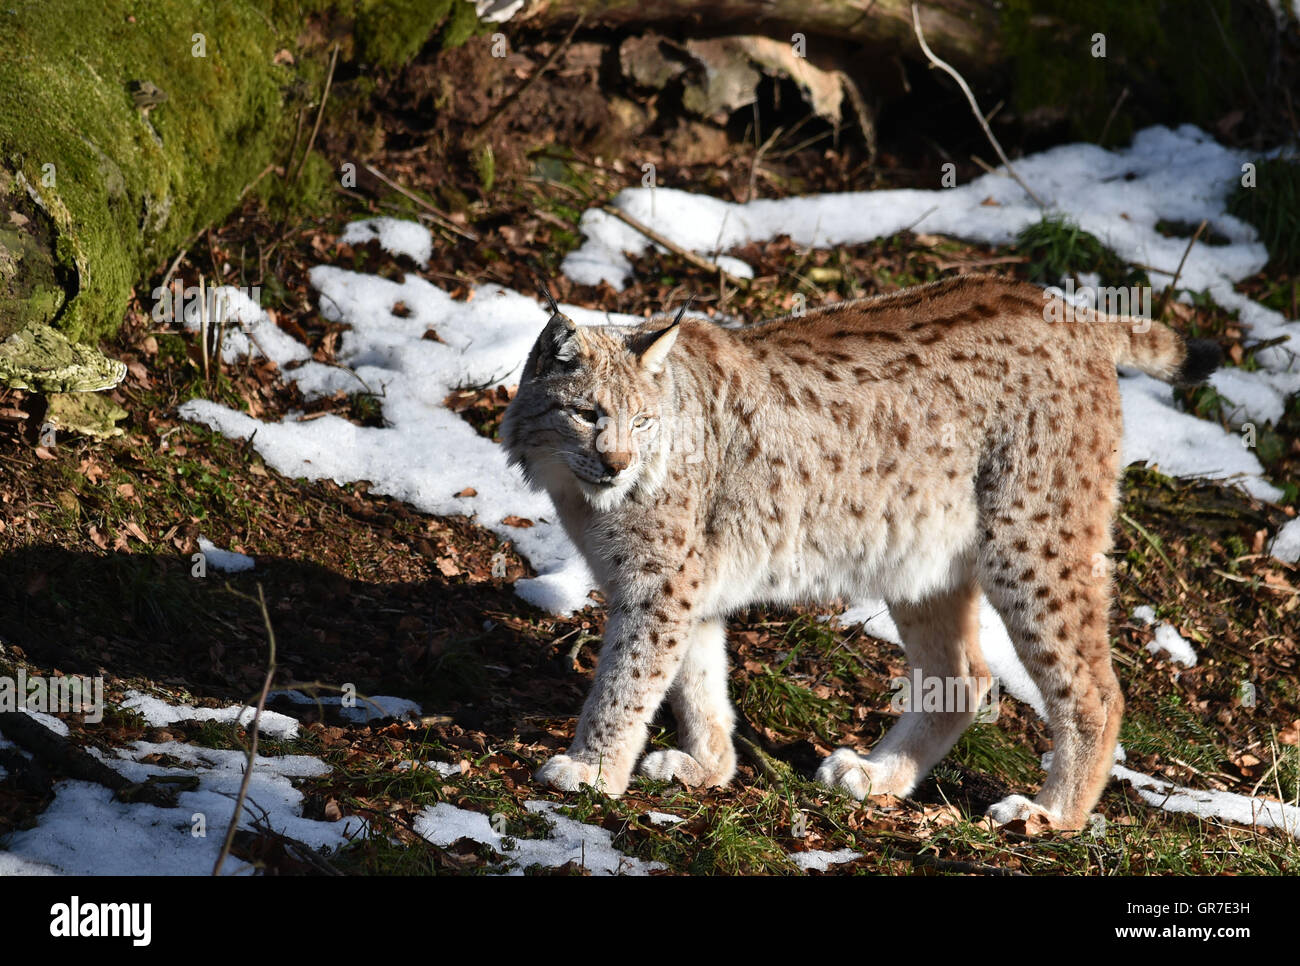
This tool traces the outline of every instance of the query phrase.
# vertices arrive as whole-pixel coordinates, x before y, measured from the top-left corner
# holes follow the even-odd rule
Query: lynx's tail
[[[1178,332],[1163,324],[1149,319],[1129,318],[1110,318],[1108,327],[1114,334],[1115,360],[1117,364],[1133,366],[1159,379],[1178,385],[1193,385],[1204,381],[1221,365],[1222,353],[1218,344],[1212,340],[1196,339],[1184,339]]]

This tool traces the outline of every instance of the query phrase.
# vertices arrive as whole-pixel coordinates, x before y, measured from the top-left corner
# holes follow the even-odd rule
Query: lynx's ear
[[[644,337],[643,347],[638,351],[642,368],[651,373],[658,373],[663,367],[680,331],[680,323],[684,313],[694,299],[689,298],[682,306],[671,324],[665,328]]]
[[[581,337],[575,324],[566,316],[556,311],[551,317],[534,346],[531,370],[535,376],[541,376],[556,368],[570,368],[579,355],[581,348]]]

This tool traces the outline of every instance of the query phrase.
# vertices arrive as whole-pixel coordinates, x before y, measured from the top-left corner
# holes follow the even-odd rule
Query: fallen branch
[[[747,289],[750,281],[732,275],[715,263],[679,245],[623,211],[609,204],[601,205],[601,210],[625,223],[642,234],[651,241],[683,259],[696,268],[712,273],[716,273],[727,282],[738,288]]]
[[[1191,594],[1191,589],[1165,552],[1157,539],[1143,526],[1127,514],[1119,511],[1118,517],[1133,528],[1142,536],[1168,568],[1185,593]]]
[[[926,868],[947,873],[967,874],[1000,877],[1016,877],[1027,876],[1025,872],[967,860],[948,859],[928,854],[899,852],[895,854],[908,859],[917,868]]]
[[[847,95],[858,121],[859,126],[867,151],[867,164],[874,166],[877,155],[877,136],[873,115],[856,83],[843,71],[834,72],[840,81],[842,89]]]
[[[237,796],[234,811],[221,848],[214,865],[212,876],[218,876],[233,844],[255,764],[258,744],[260,718],[266,703],[276,669],[276,642],[262,586],[259,582],[257,599],[269,639],[269,657],[267,671],[252,719],[246,729],[250,739],[245,770]],[[251,600],[247,595],[240,594],[228,587],[231,592]]]
[[[1170,282],[1162,294],[1159,308],[1156,314],[1157,319],[1163,319],[1169,301],[1173,294],[1182,270],[1192,248],[1208,224],[1208,219],[1202,219],[1187,245]]]
[[[127,802],[142,801],[162,807],[172,807],[176,804],[174,791],[151,782],[139,783],[131,781],[68,739],[46,727],[35,718],[22,711],[0,712],[0,732],[12,741],[69,777],[102,785],[112,790],[119,800]]]
[[[926,42],[920,25],[918,8],[914,3],[911,8],[915,34],[923,52],[932,65],[948,73],[957,83],[965,95],[976,118],[1009,174],[1041,209],[1045,209],[1046,205],[1017,173],[994,135],[969,86],[957,70],[934,54]]]
[[[367,171],[383,183],[416,203],[426,210],[440,227],[453,232],[471,241],[478,241],[478,236],[474,233],[458,226],[445,214],[424,199],[387,177],[367,162],[364,166]]]
[[[503,113],[511,105],[537,80],[552,67],[569,45],[584,19],[585,11],[579,13],[567,34],[538,69],[534,70],[529,76],[494,108],[486,119],[473,129],[476,134],[486,131]]]

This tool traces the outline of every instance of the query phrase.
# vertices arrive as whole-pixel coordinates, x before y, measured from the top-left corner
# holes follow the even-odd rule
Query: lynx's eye
[[[566,410],[571,417],[587,425],[595,425],[599,419],[599,415],[594,408],[586,407],[568,407]]]
[[[648,414],[640,414],[632,421],[632,429],[646,429],[650,424],[653,418]]]

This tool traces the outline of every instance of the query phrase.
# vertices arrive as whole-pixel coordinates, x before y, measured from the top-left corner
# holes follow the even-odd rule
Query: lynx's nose
[[[627,469],[631,463],[631,453],[623,451],[607,452],[601,454],[602,462],[610,475],[615,475]]]

